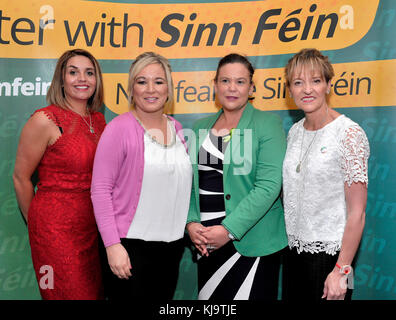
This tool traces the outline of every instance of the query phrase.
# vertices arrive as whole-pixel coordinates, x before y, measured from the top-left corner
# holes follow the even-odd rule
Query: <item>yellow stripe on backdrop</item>
[[[396,60],[376,61],[334,64],[335,76],[332,82],[332,88],[329,100],[330,105],[337,108],[352,107],[368,107],[391,106],[396,105],[396,83],[390,79],[396,79]],[[174,72],[173,76],[175,88],[175,106],[172,113],[179,114],[216,112],[218,109],[215,104],[213,82],[215,72]],[[263,110],[284,110],[296,108],[285,87],[284,81],[283,68],[276,68],[272,69],[257,69],[254,78],[256,89],[254,95],[253,105]],[[105,88],[105,103],[108,108],[118,114],[128,111],[126,98],[128,74],[104,74]]]
[[[67,1],[42,0],[34,1],[23,0],[8,2],[6,7],[0,8],[1,37],[0,58],[58,58],[64,50],[77,47],[88,48],[97,59],[132,59],[142,52],[155,51],[169,58],[191,58],[223,56],[231,51],[236,51],[253,56],[283,54],[297,51],[304,47],[315,47],[321,50],[334,50],[350,46],[364,37],[372,25],[377,11],[379,0],[362,1],[358,0],[318,1],[276,0],[241,2],[166,4],[139,4],[117,3],[71,0]]]

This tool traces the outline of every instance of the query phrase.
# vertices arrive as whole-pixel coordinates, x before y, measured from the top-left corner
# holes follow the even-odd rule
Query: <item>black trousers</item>
[[[168,243],[164,242],[148,241],[136,239],[128,239],[122,238],[121,243],[125,248],[129,255],[132,267],[131,271],[132,275],[129,279],[120,279],[112,273],[105,256],[105,252],[102,252],[103,279],[106,299],[111,300],[144,300],[148,301],[157,300],[172,300],[176,287],[179,271],[179,264],[183,254],[184,248],[184,244],[183,239]]]
[[[282,299],[286,301],[299,301],[303,300],[308,301],[321,301],[324,287],[324,283],[329,273],[333,270],[338,258],[338,253],[334,256],[324,253],[326,252],[314,253],[314,254],[306,252],[297,253],[297,249],[293,248],[288,250],[283,257]],[[352,290],[348,289],[344,300],[351,300]]]

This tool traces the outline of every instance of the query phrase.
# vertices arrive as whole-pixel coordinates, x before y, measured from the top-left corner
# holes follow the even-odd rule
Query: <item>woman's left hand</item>
[[[221,225],[215,225],[217,226],[213,226],[207,227],[203,232],[202,230],[202,234],[207,240],[207,249],[210,251],[216,250],[220,248],[227,243],[231,239],[228,237],[228,233],[229,233],[225,227]]]
[[[340,273],[338,269],[334,269],[327,277],[324,286],[323,294],[322,298],[326,298],[328,300],[344,300],[347,289],[347,280],[345,275],[341,273]]]

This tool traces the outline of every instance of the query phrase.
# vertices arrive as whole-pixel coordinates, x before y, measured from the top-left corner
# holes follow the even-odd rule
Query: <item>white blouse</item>
[[[141,193],[136,213],[130,226],[126,238],[139,239],[147,241],[159,241],[170,242],[183,238],[189,207],[190,195],[192,183],[192,169],[190,159],[182,142],[173,129],[173,133],[176,140],[172,146],[165,147],[153,141],[146,132],[144,136],[144,156],[145,162]]]
[[[355,182],[362,182],[368,185],[368,160],[370,152],[368,140],[365,133],[361,127],[346,116],[342,115],[337,118],[322,128],[316,131],[308,131],[303,126],[305,118],[294,124],[288,133],[287,144],[287,149],[283,165],[283,192],[286,228],[290,247],[296,247],[298,252],[304,251],[313,253],[324,252],[333,255],[340,250],[347,216],[344,186],[345,181],[349,186]],[[296,170],[298,163],[302,160],[300,172]]]

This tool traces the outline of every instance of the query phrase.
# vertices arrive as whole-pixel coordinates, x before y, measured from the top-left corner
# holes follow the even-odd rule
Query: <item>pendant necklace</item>
[[[316,131],[314,136],[305,153],[303,158],[301,158],[302,154],[303,145],[305,133],[305,129],[303,127],[303,134],[300,153],[299,160],[299,162],[296,168],[296,172],[299,173],[300,173],[302,164],[305,160],[312,146],[317,134],[318,130]]]
[[[89,131],[93,134],[95,133],[94,129],[92,125],[92,122],[91,113],[87,110],[89,117],[89,124],[82,115],[80,115],[83,120],[87,125],[89,129]]]
[[[302,152],[304,141],[305,132],[304,123],[302,126],[303,134],[302,139],[300,152],[299,161],[296,168],[296,172],[299,173],[300,173],[302,164],[305,160],[309,153],[314,142],[316,137],[319,130],[320,129],[316,130],[315,134],[308,147],[304,154],[303,158],[302,156]],[[326,113],[325,117],[323,121],[323,125],[320,127],[322,128],[325,123],[326,120],[328,115],[328,106],[326,109]]]
[[[92,124],[92,120],[90,110],[89,112],[88,107],[86,107],[86,112],[88,113],[89,119],[89,124],[85,119],[80,113],[75,111],[75,110],[72,109],[74,108],[69,107],[69,111],[70,110],[75,113],[79,115],[86,124],[88,126],[90,133],[95,134],[94,128]]]

